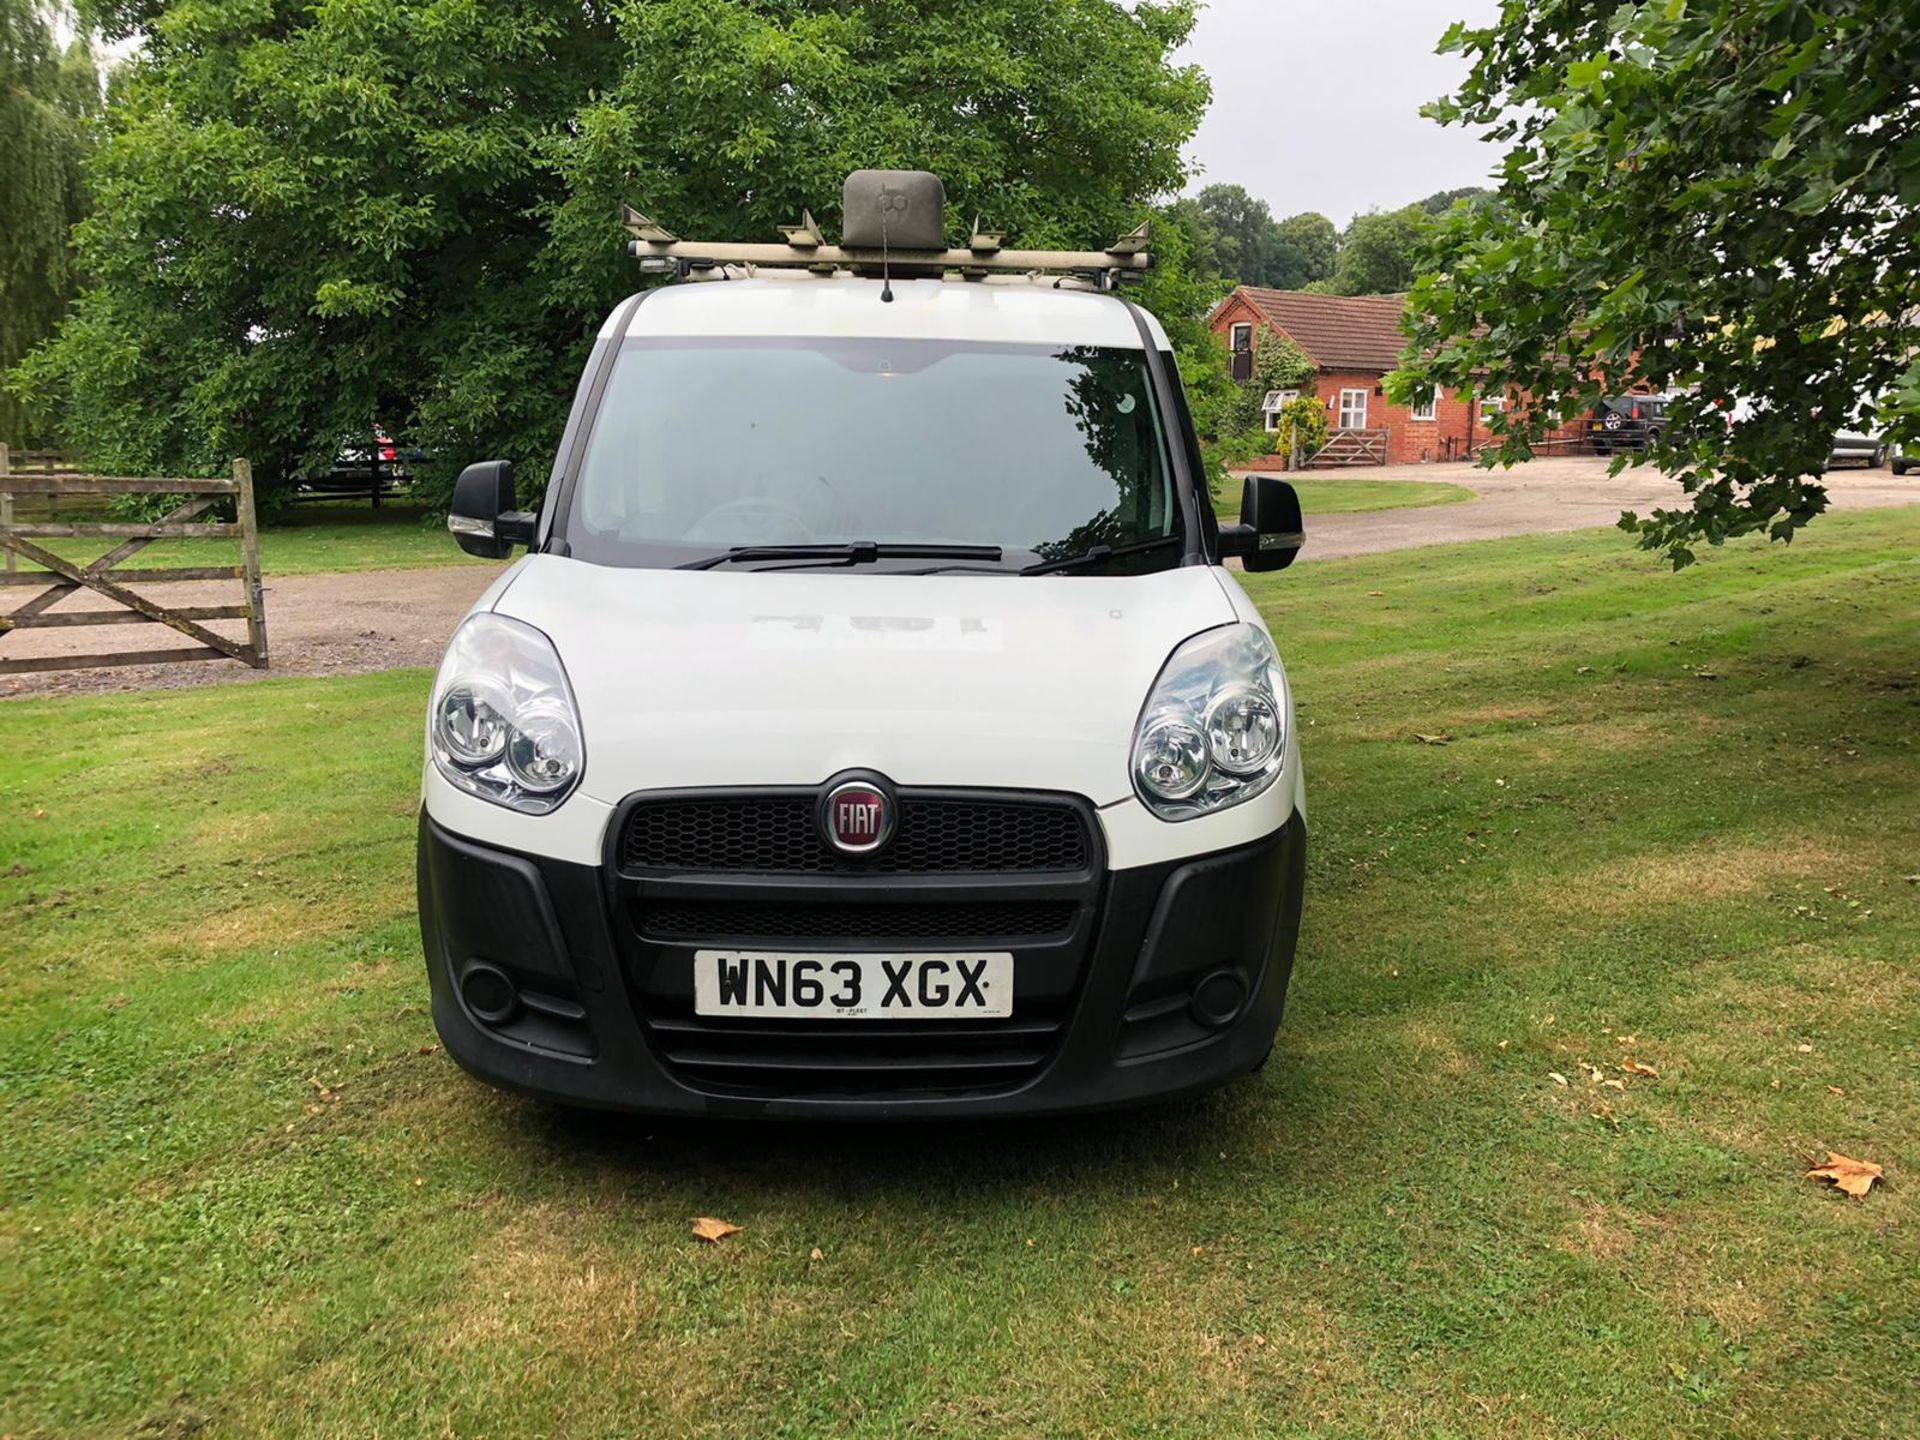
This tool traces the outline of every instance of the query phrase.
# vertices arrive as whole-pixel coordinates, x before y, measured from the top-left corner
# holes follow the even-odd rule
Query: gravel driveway
[[[262,673],[225,661],[0,676],[0,696],[120,691],[283,676],[349,673],[435,664],[452,630],[499,568],[475,563],[450,567],[267,579],[266,594],[272,669]],[[1330,473],[1345,478],[1447,482],[1473,489],[1478,499],[1451,505],[1311,518],[1303,559],[1337,558],[1421,546],[1610,525],[1623,509],[1645,510],[1684,499],[1677,485],[1654,472],[1631,470],[1609,478],[1605,461],[1586,457],[1543,458],[1509,472],[1478,470],[1463,464],[1390,467]],[[1886,471],[1847,470],[1827,477],[1833,509],[1920,503],[1920,476],[1898,479]],[[6,637],[4,655],[80,654],[109,647],[103,635],[121,643],[152,643],[144,626],[135,642],[128,629],[39,629]],[[198,605],[232,602],[231,584],[159,586],[175,604]],[[99,608],[81,594],[55,608]],[[240,622],[214,622],[214,629],[243,636]],[[31,590],[4,592],[23,600]]]
[[[1677,483],[1649,468],[1629,468],[1617,477],[1608,476],[1608,460],[1586,456],[1543,457],[1511,470],[1482,470],[1468,464],[1412,465],[1317,473],[1359,479],[1450,482],[1475,491],[1479,499],[1450,505],[1309,518],[1303,559],[1341,557],[1438,544],[1613,525],[1625,509],[1644,514],[1655,508],[1679,506],[1686,498]],[[1849,469],[1834,471],[1826,477],[1832,510],[1920,503],[1920,475],[1896,478],[1889,470]]]

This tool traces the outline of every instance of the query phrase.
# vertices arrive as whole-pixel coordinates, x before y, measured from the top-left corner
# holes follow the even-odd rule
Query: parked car
[[[1667,410],[1672,397],[1660,395],[1626,395],[1603,398],[1591,414],[1588,427],[1589,438],[1598,454],[1610,454],[1623,450],[1643,450],[1659,443],[1667,428]]]
[[[308,480],[305,487],[313,491],[368,494],[377,483],[383,494],[411,486],[413,476],[411,465],[425,454],[418,448],[401,448],[383,428],[375,427],[367,443],[343,446],[327,471]]]
[[[1878,469],[1886,463],[1888,456],[1888,447],[1885,439],[1862,430],[1846,429],[1835,434],[1830,450],[1829,465],[1855,461],[1861,462],[1867,469]],[[1896,473],[1904,473],[1904,469],[1896,465]]]
[[[1915,460],[1908,455],[1903,444],[1895,443],[1889,447],[1889,459],[1893,473],[1897,476],[1905,476],[1913,466]]]
[[[752,246],[755,274],[725,267],[740,246],[683,242],[632,216],[636,254],[684,277],[619,304],[599,331],[538,513],[520,511],[508,462],[471,464],[457,480],[448,527],[470,555],[528,552],[490,587],[450,642],[430,695],[418,852],[419,910],[435,1023],[451,1057],[483,1080],[567,1102],[632,1111],[751,1117],[899,1117],[1078,1112],[1192,1092],[1256,1068],[1271,1049],[1286,999],[1304,888],[1304,791],[1293,701],[1274,637],[1225,560],[1259,572],[1288,566],[1303,540],[1298,497],[1278,476],[1247,481],[1240,524],[1216,524],[1169,341],[1158,320],[1110,289],[1140,247],[1053,257],[945,251],[934,176],[866,171],[848,180],[844,251],[795,226],[786,270],[777,245]]]

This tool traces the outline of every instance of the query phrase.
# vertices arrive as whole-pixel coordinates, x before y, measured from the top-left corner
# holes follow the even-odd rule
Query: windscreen
[[[1007,566],[1080,554],[1096,544],[1118,547],[1180,535],[1180,515],[1144,351],[1113,348],[1003,345],[938,340],[808,339],[626,341],[600,404],[564,528],[571,554],[597,564],[667,566],[738,547],[879,543],[999,546]],[[1154,565],[1178,563],[1178,547],[1164,547]]]

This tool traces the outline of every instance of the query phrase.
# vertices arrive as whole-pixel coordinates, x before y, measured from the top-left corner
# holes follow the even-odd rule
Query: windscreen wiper
[[[1002,558],[1002,548],[989,545],[952,545],[857,541],[836,543],[738,547],[722,553],[687,562],[674,568],[686,570],[704,570],[731,563],[757,561],[852,565],[893,558],[995,562]]]
[[[1039,562],[1022,568],[1017,573],[1027,575],[1057,572],[1089,567],[1110,560],[1182,543],[1183,536],[1168,535],[1120,546],[1097,544],[1078,554]]]

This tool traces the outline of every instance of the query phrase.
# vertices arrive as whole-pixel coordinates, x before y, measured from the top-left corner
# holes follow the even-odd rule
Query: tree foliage
[[[954,239],[978,213],[1029,246],[1102,244],[1130,227],[1185,180],[1180,153],[1209,100],[1205,76],[1170,59],[1194,25],[1193,0],[1003,0],[991,7],[911,0],[745,0],[711,5],[635,0],[560,8],[530,0],[450,7],[438,0],[199,0],[162,7],[129,0],[101,13],[108,27],[148,29],[93,171],[99,210],[79,231],[93,285],[58,338],[26,364],[26,383],[95,454],[132,467],[212,467],[245,452],[268,483],[282,484],[376,422],[440,457],[440,479],[467,459],[505,455],[538,485],[591,337],[610,306],[639,285],[616,215],[628,200],[682,234],[755,239],[810,206],[830,228],[843,175],[859,165],[928,167],[946,180]],[[1170,329],[1197,327],[1207,302],[1174,272],[1154,280]]]
[[[1509,147],[1495,201],[1450,212],[1435,238],[1433,273],[1414,290],[1410,358],[1395,391],[1422,394],[1437,383],[1529,392],[1537,403],[1512,417],[1496,460],[1522,459],[1547,427],[1633,385],[1682,394],[1655,463],[1681,481],[1692,503],[1621,521],[1643,544],[1687,564],[1696,545],[1761,531],[1784,541],[1827,505],[1821,474],[1834,430],[1858,423],[1911,443],[1920,438],[1920,112],[1920,59],[1911,0],[1676,0],[1619,6],[1575,0],[1506,0],[1495,25],[1450,30],[1442,48],[1468,54],[1472,70],[1458,93],[1428,108],[1440,121],[1491,127],[1491,138]]]
[[[1293,215],[1276,223],[1282,249],[1292,260],[1291,283],[1273,288],[1297,289],[1317,281],[1330,279],[1334,273],[1339,247],[1339,232],[1331,220],[1321,213],[1309,211]]]
[[[1237,184],[1213,184],[1174,206],[1196,233],[1195,259],[1200,268],[1221,274],[1236,283],[1291,290],[1332,275],[1337,248],[1337,231],[1326,217],[1309,211],[1276,222],[1268,205]]]
[[[78,39],[63,49],[56,43],[50,10],[39,0],[0,0],[0,375],[50,332],[70,303],[78,281],[69,234],[87,208],[81,165],[92,142],[94,118],[100,107],[99,76],[90,48]],[[0,439],[18,445],[33,439],[29,416],[16,398],[0,389]]]
[[[1281,410],[1272,448],[1277,453],[1291,458],[1294,453],[1296,440],[1301,457],[1311,456],[1326,444],[1330,429],[1326,405],[1314,393],[1303,393],[1287,403]]]
[[[1343,235],[1331,287],[1332,293],[1347,295],[1377,295],[1402,293],[1411,289],[1419,271],[1418,251],[1425,231],[1431,223],[1430,214],[1420,203],[1394,211],[1371,211],[1355,216]]]

